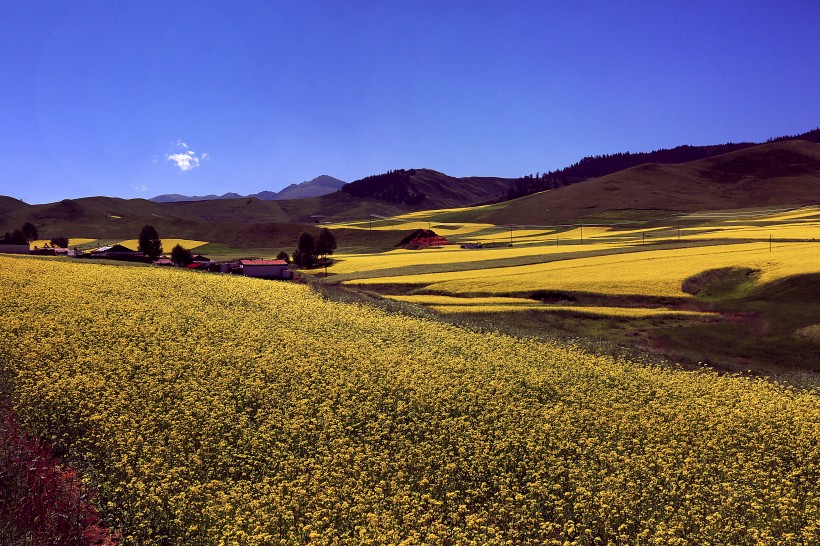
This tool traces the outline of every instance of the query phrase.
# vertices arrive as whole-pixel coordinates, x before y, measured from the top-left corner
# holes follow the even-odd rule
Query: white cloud
[[[204,153],[197,157],[196,151],[190,150],[190,145],[179,139],[176,144],[179,149],[176,153],[170,154],[166,154],[166,158],[168,161],[172,161],[181,172],[186,172],[200,166],[200,160],[205,159],[209,157],[208,153]]]
[[[142,185],[136,185],[132,186],[133,189],[139,192],[143,192],[143,193],[148,191],[148,187],[144,184],[140,184]]]
[[[166,155],[167,159],[174,162],[179,169],[184,172],[189,171],[199,166],[200,160],[191,152],[187,153],[181,153]]]

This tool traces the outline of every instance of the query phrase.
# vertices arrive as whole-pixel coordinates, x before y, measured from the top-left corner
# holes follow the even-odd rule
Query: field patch
[[[204,241],[184,239],[166,238],[161,238],[162,242],[163,252],[167,254],[178,244],[187,249],[191,250],[205,245],[209,242]],[[129,240],[120,241],[119,244],[137,251],[139,243],[138,239],[131,239]]]
[[[69,238],[69,243],[68,247],[73,248],[77,246],[85,245],[92,242],[96,241],[96,239],[82,238]],[[33,249],[36,247],[39,248],[43,248],[46,244],[50,244],[50,239],[38,239],[30,243],[30,248]]]
[[[759,282],[763,284],[791,276],[820,271],[820,263],[814,258],[820,249],[820,243],[778,243],[770,252],[768,243],[746,243],[719,246],[684,248],[586,257],[521,266],[351,280],[345,282],[356,285],[415,285],[434,292],[452,295],[468,294],[505,295],[521,294],[539,290],[553,290],[617,295],[691,297],[682,290],[683,281],[706,270],[729,267],[761,270]]]
[[[795,331],[795,335],[800,338],[804,338],[817,343],[820,343],[820,323],[816,324],[813,324],[799,329]]]

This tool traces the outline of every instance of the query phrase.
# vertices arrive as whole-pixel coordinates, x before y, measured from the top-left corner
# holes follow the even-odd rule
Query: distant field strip
[[[189,240],[185,239],[161,238],[164,253],[170,253],[173,248],[178,244],[189,250],[208,244],[208,241]],[[136,250],[140,242],[136,239],[121,241],[119,244],[132,249]]]
[[[514,267],[541,264],[580,258],[643,252],[661,248],[682,248],[677,244],[637,245],[619,245],[596,243],[588,244],[566,244],[562,246],[543,245],[508,249],[453,249],[447,252],[443,249],[422,251],[404,251],[394,254],[351,255],[349,262],[345,255],[340,256],[340,262],[333,265],[330,271],[340,273],[328,278],[327,282],[336,283],[366,279],[374,279],[373,284],[378,284],[378,279],[398,276],[412,278],[422,275],[463,271],[480,271],[492,269],[496,272]],[[704,241],[686,245],[702,247],[724,244],[719,242]],[[494,256],[509,256],[498,259]],[[409,283],[415,284],[418,279]]]
[[[443,313],[491,313],[520,311],[553,312],[567,312],[599,316],[630,318],[659,317],[663,316],[714,317],[718,314],[705,312],[664,308],[566,305],[548,304],[524,298],[494,297],[482,297],[470,298],[429,295],[389,295],[384,297],[394,300],[425,305]]]
[[[397,276],[346,281],[358,285],[378,284],[416,285],[432,292],[455,295],[464,294],[516,294],[542,289],[621,295],[635,295],[689,297],[681,289],[682,282],[688,277],[709,269],[732,267],[742,267],[761,270],[761,283],[793,275],[820,272],[820,243],[778,243],[770,253],[768,243],[741,243],[730,245],[656,250],[570,259],[522,266]]]
[[[583,252],[612,251],[612,245],[606,244],[574,245],[567,244],[563,246],[550,245],[467,249],[463,249],[456,245],[448,246],[437,249],[411,250],[402,249],[378,254],[347,255],[341,254],[337,256],[338,261],[329,270],[337,274],[371,271],[412,266],[430,266],[438,264],[451,264],[485,262],[500,263],[499,260],[506,260],[550,256]]]
[[[94,241],[97,239],[79,238],[69,238],[69,242],[68,247],[73,248],[73,247],[89,243]],[[35,247],[42,248],[47,244],[51,245],[49,239],[38,239],[30,243],[30,248],[34,249]]]
[[[770,226],[764,225],[745,225],[701,226],[690,228],[682,228],[680,233],[688,239],[724,238],[747,239],[766,239],[770,237],[777,239],[797,239],[801,240],[812,239],[820,240],[820,221],[810,221],[812,222],[779,224]]]

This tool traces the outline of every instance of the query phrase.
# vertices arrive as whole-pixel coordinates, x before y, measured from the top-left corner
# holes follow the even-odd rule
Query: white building
[[[258,278],[268,278],[287,279],[291,278],[291,272],[288,268],[287,262],[283,260],[241,260],[240,263],[242,266],[244,276]]]

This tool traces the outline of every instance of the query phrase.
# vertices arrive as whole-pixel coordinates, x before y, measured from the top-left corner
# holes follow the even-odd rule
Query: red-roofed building
[[[417,229],[401,241],[397,246],[403,246],[409,249],[416,249],[438,247],[451,244],[447,239],[430,230],[421,229]]]
[[[287,279],[291,278],[291,272],[286,261],[282,260],[240,260],[244,275],[248,277],[261,278],[272,278]]]

